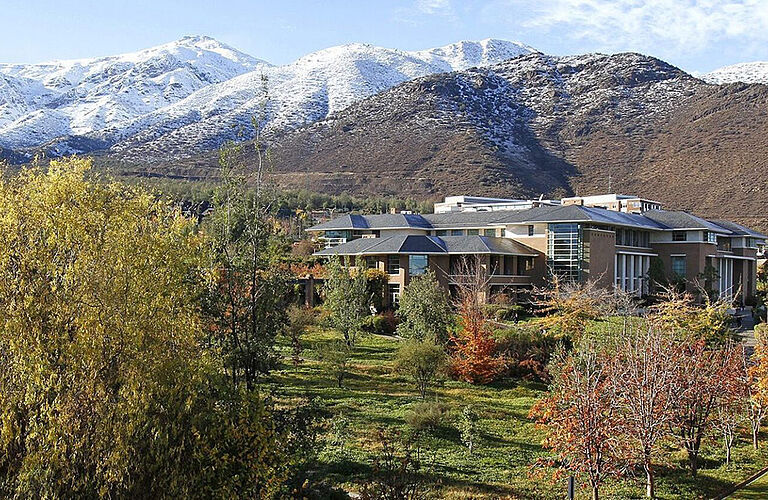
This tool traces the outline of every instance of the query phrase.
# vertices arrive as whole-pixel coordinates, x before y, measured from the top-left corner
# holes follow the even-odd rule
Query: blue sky
[[[365,0],[275,0],[271,1],[223,0],[0,0],[3,27],[0,31],[0,62],[39,62],[54,59],[90,57],[132,51],[174,40],[188,34],[209,35],[257,57],[282,65],[310,52],[342,43],[362,42],[408,50],[428,48],[464,39],[500,38],[522,41],[546,53],[558,55],[591,52],[636,51],[655,56],[690,71],[708,71],[724,65],[753,60],[768,60],[768,0],[395,0],[387,1]]]

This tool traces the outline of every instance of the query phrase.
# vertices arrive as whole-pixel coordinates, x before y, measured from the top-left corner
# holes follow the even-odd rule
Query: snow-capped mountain
[[[226,140],[235,139],[238,133],[252,134],[251,119],[260,115],[265,102],[262,75],[266,77],[268,91],[267,130],[278,132],[292,129],[327,117],[361,100],[409,80],[432,74],[465,69],[474,66],[490,64],[536,51],[520,43],[497,40],[485,40],[477,42],[461,42],[447,46],[418,52],[408,52],[362,44],[351,44],[333,47],[309,54],[288,65],[264,68],[206,88],[173,105],[140,117],[113,137],[108,130],[99,139],[115,144],[113,150],[134,158],[159,159],[185,155],[218,147]]]
[[[710,83],[722,84],[738,82],[749,83],[757,83],[768,84],[768,62],[758,62],[754,62],[740,63],[723,67],[701,76],[702,79]]]
[[[0,73],[8,78],[7,82],[0,81],[0,146],[13,149],[37,147],[54,140],[53,152],[79,152],[83,145],[99,145],[136,158],[163,159],[218,147],[225,140],[235,138],[239,131],[250,132],[251,118],[259,115],[264,103],[264,76],[269,96],[266,125],[270,131],[280,132],[322,119],[356,102],[408,80],[432,74],[488,65],[537,51],[521,43],[489,39],[476,42],[465,41],[429,50],[409,52],[360,44],[343,45],[309,54],[288,65],[275,67],[206,37],[187,37],[178,41],[132,54],[98,59],[31,65],[0,65]],[[13,91],[29,81],[29,91]]]
[[[133,53],[92,59],[61,61],[38,64],[0,64],[0,144],[9,147],[33,147],[64,135],[86,135],[105,128],[118,128],[137,117],[178,101],[206,86],[222,82],[268,64],[208,37],[190,36],[171,43]]]

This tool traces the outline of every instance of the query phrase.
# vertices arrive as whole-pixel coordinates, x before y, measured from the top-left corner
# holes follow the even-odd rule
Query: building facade
[[[560,200],[511,200],[471,197],[450,197],[438,205],[440,213],[418,214],[346,215],[307,229],[325,247],[315,255],[326,256],[337,255],[350,265],[380,268],[390,276],[385,303],[394,305],[411,278],[431,269],[447,289],[457,282],[464,262],[469,259],[479,264],[488,281],[487,297],[500,292],[517,298],[535,285],[544,285],[553,274],[570,281],[592,280],[606,287],[624,290],[642,296],[648,293],[651,277],[679,283],[695,294],[703,286],[725,300],[749,302],[755,295],[757,262],[765,246],[767,236],[733,222],[705,219],[686,212],[662,210],[658,202],[637,197],[611,194],[587,197],[573,197]]]

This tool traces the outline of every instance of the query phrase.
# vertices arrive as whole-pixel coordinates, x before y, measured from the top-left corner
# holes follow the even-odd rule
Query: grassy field
[[[768,498],[768,474],[766,474],[751,483],[746,487],[727,497],[730,500],[759,500]]]
[[[551,471],[532,466],[537,460],[548,455],[540,446],[541,434],[527,417],[529,409],[545,390],[544,385],[514,380],[481,387],[450,380],[432,392],[430,399],[439,401],[447,407],[445,422],[441,427],[419,438],[426,464],[425,482],[432,486],[437,498],[564,498],[566,478],[553,479]],[[328,441],[320,454],[320,467],[316,475],[349,492],[356,492],[370,472],[377,428],[381,427],[409,432],[404,417],[411,407],[420,401],[415,385],[406,378],[392,374],[390,366],[398,341],[387,337],[367,335],[361,338],[356,346],[349,376],[340,390],[318,360],[317,348],[338,338],[333,332],[316,329],[305,337],[304,362],[296,367],[287,363],[273,373],[270,383],[284,403],[313,397],[333,414],[342,414],[349,422],[349,436],[344,450]],[[733,450],[734,461],[728,466],[723,465],[724,455],[720,442],[714,439],[705,444],[703,467],[695,479],[684,468],[684,455],[671,446],[662,459],[657,482],[659,498],[710,498],[768,464],[765,454],[754,451],[744,437]],[[481,439],[472,456],[462,444],[457,426],[462,409],[472,404],[480,416]],[[642,474],[606,485],[602,498],[641,498],[643,494]],[[580,489],[577,498],[589,498],[589,491]],[[287,344],[284,353],[288,362]]]

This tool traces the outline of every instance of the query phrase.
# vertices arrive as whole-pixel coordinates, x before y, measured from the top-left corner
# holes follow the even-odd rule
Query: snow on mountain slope
[[[52,100],[57,94],[45,88],[43,85],[36,81],[23,78],[4,75],[0,72],[0,130],[4,127],[30,112],[43,106]]]
[[[444,47],[421,51],[409,52],[361,44],[351,44],[328,48],[305,56],[289,65],[264,68],[203,89],[177,103],[139,118],[122,130],[105,130],[98,135],[99,139],[115,143],[113,150],[135,158],[156,159],[185,155],[217,147],[227,139],[235,139],[239,127],[251,134],[251,117],[259,115],[264,102],[261,78],[262,74],[267,77],[269,94],[268,131],[284,131],[321,119],[346,108],[354,103],[406,81],[431,74],[460,70],[473,66],[486,65],[537,51],[520,43],[489,39],[477,42],[461,42]]]
[[[75,60],[26,65],[18,64],[0,64],[0,103],[6,100],[5,108],[0,104],[0,144],[21,147],[42,143],[63,135],[83,135],[109,127],[119,127],[127,121],[178,101],[206,86],[224,81],[267,64],[208,37],[191,36],[173,42],[134,53],[91,59]],[[12,86],[15,90],[16,97],[5,99]],[[9,84],[10,81],[25,82],[27,85]]]
[[[721,84],[739,82],[768,84],[768,62],[747,62],[723,67],[701,76],[702,79],[710,83]]]
[[[444,72],[451,71],[461,71],[472,67],[487,66],[512,58],[537,52],[534,48],[519,42],[515,42],[495,39],[485,39],[480,41],[462,41],[442,47],[422,51],[412,52],[413,55],[435,66],[443,66]]]
[[[47,143],[57,151],[77,152],[81,145],[111,145],[113,152],[129,153],[136,158],[164,158],[185,155],[218,147],[226,140],[237,138],[238,131],[250,134],[252,117],[259,115],[264,103],[263,76],[267,79],[269,98],[266,127],[271,131],[284,131],[327,117],[363,99],[406,81],[427,75],[487,65],[537,51],[521,43],[500,40],[464,41],[433,49],[409,52],[360,44],[337,46],[309,54],[288,65],[274,66],[237,51],[208,37],[185,37],[178,41],[130,54],[94,59],[27,65],[0,64],[0,148],[35,148]]]

